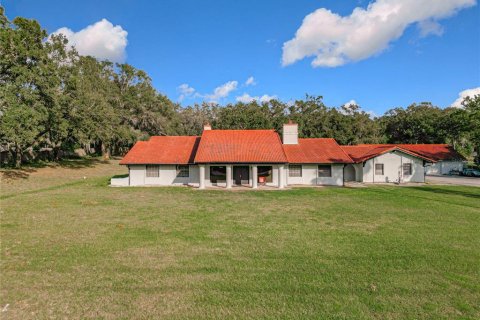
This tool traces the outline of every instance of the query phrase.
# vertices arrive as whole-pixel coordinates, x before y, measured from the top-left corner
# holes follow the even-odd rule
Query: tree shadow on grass
[[[90,168],[94,167],[99,164],[107,164],[110,162],[107,160],[103,160],[95,158],[83,158],[79,159],[69,159],[60,161],[57,165],[62,168],[77,169]]]
[[[478,193],[455,189],[445,188],[420,187],[415,187],[415,190],[419,190],[421,191],[428,192],[436,194],[450,195],[461,196],[480,199],[480,187]]]
[[[37,170],[33,168],[25,168],[21,169],[6,169],[1,171],[2,179],[9,180],[27,179],[31,173],[36,172]]]
[[[77,169],[92,168],[99,164],[108,164],[110,161],[96,158],[80,158],[78,159],[65,159],[58,162],[37,162],[29,164],[24,167],[19,169],[13,168],[6,168],[1,170],[2,179],[9,180],[13,180],[26,179],[33,173],[42,168],[51,168],[53,169],[58,168]]]

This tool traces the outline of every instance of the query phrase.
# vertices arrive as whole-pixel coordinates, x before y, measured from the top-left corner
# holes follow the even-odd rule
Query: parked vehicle
[[[454,170],[456,169],[452,170],[449,172],[449,175],[462,175],[462,172],[459,170]]]
[[[467,169],[463,169],[462,174],[464,176],[476,177],[480,177],[480,170],[475,169],[471,169],[465,168]]]

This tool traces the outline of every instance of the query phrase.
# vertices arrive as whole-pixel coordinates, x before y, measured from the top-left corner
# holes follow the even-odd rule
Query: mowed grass
[[[108,169],[114,174],[121,172],[117,165],[102,164],[105,168],[83,179],[82,168],[67,168],[51,171],[49,180],[35,175],[2,182],[1,201],[1,280],[0,317],[7,319],[79,318],[192,319],[258,318],[314,319],[480,319],[480,188],[431,186],[416,187],[320,188],[303,188],[281,191],[256,191],[228,192],[220,190],[202,191],[189,188],[108,188]]]

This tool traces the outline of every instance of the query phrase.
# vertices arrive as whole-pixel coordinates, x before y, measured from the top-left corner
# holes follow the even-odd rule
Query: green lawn
[[[1,280],[0,319],[82,318],[207,319],[214,318],[373,319],[480,319],[480,188],[427,186],[422,187],[304,188],[281,191],[203,191],[187,188],[108,188],[108,176],[125,172],[115,165],[102,164],[104,168],[93,173],[82,167],[55,169],[47,176],[33,174],[1,181]],[[84,180],[82,170],[89,172]]]

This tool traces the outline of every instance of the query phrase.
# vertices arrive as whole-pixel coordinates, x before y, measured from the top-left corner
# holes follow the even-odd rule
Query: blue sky
[[[392,107],[406,106],[414,102],[429,101],[443,107],[451,105],[463,90],[480,88],[480,9],[475,0],[445,0],[439,1],[413,0],[383,0],[369,1],[320,1],[304,0],[288,1],[218,0],[160,1],[122,0],[106,1],[0,0],[9,18],[20,16],[37,19],[50,34],[63,27],[85,52],[128,63],[147,72],[158,90],[184,105],[204,101],[216,101],[222,104],[251,98],[266,99],[274,96],[284,101],[304,98],[306,94],[323,95],[327,106],[338,106],[353,100],[364,109],[379,115]],[[246,82],[251,76],[254,80],[248,86]],[[87,32],[76,34],[89,26]]]

